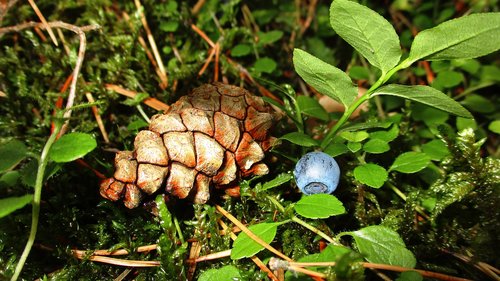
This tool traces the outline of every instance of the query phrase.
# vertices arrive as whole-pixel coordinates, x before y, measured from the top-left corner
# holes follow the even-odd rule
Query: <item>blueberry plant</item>
[[[203,1],[58,1],[37,0],[25,2],[0,0],[0,264],[0,280],[40,279],[49,280],[101,279],[174,280],[308,280],[312,277],[330,280],[420,280],[427,278],[442,280],[497,280],[499,262],[496,247],[500,226],[498,220],[500,172],[499,150],[500,118],[498,114],[500,75],[500,14],[495,3],[468,1],[385,1],[384,5],[367,1]],[[134,137],[141,128],[147,127],[150,117],[198,85],[216,80],[238,85],[263,96],[266,101],[287,116],[271,132],[278,140],[265,160],[270,168],[268,175],[241,180],[239,197],[215,196],[206,204],[199,205],[158,195],[144,200],[142,207],[130,210],[99,197],[99,179],[112,174],[114,151],[132,148]],[[49,24],[39,23],[43,15]]]

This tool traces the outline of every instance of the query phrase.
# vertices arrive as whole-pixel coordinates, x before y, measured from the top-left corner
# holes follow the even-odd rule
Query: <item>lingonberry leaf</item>
[[[367,7],[353,1],[343,0],[336,0],[331,4],[330,13],[330,23],[335,32],[353,47],[374,66],[382,70],[383,75],[399,63],[402,52],[400,46],[399,38],[395,30],[389,22],[382,16]]]
[[[0,199],[0,218],[4,217],[18,209],[22,208],[23,207],[32,201],[33,197],[33,195],[32,194],[28,194],[23,196],[17,197],[10,197],[2,199]]]
[[[346,233],[354,238],[357,247],[360,253],[364,255],[367,261],[374,263],[378,263],[401,266],[403,267],[414,268],[416,264],[415,258],[412,252],[407,249],[405,244],[399,234],[391,229],[383,226],[376,226],[369,226],[356,231]]]
[[[82,157],[94,149],[97,145],[96,141],[91,135],[83,133],[76,132],[65,135],[55,142],[50,151],[50,157],[53,161],[61,163],[62,162],[69,162],[77,159]]]
[[[313,195],[303,196],[294,206],[295,211],[300,215],[304,217],[313,219],[322,218],[327,218],[331,216],[343,214],[346,211],[341,201],[336,198],[335,196],[327,194],[311,194]]]
[[[397,171],[403,173],[414,173],[419,171],[423,169],[429,165],[431,158],[426,154],[422,152],[417,152],[411,151],[413,152],[407,152],[402,154],[397,157],[389,169],[389,171]]]
[[[473,14],[444,22],[433,28],[422,31],[415,38],[412,44],[408,60],[414,62],[421,59],[430,60],[441,60],[462,59],[479,57],[490,53],[500,49],[500,13],[482,13],[480,14]]]
[[[356,167],[354,170],[354,176],[356,180],[371,187],[376,188],[380,188],[384,184],[388,177],[387,171],[382,167],[376,164],[371,163],[367,163]]]
[[[246,233],[242,232],[234,242],[233,247],[231,253],[231,258],[235,260],[240,259],[246,257],[250,257],[261,251],[264,247],[249,237]],[[260,223],[248,227],[249,230],[268,244],[272,242],[276,234],[278,225],[281,223]]]
[[[18,140],[13,140],[1,145],[0,146],[0,173],[11,169],[21,162],[27,155],[27,148],[24,143]]]
[[[384,95],[396,96],[418,102],[441,110],[461,117],[472,118],[472,115],[462,106],[457,102],[440,91],[428,86],[419,85],[409,86],[403,85],[391,84],[380,88],[374,92],[371,96]]]
[[[357,96],[358,92],[357,88],[347,74],[341,70],[331,65],[300,49],[294,49],[293,56],[293,61],[296,72],[301,76],[304,81],[321,93],[330,97],[348,107],[351,105]]]

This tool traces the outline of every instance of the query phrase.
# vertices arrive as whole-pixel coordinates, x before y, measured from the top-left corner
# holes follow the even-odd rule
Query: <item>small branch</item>
[[[200,35],[210,46],[210,47],[215,48],[215,44],[203,31],[199,29],[196,25],[192,24],[191,27],[194,31]]]
[[[150,98],[146,98],[143,102],[150,107],[156,110],[161,111],[166,111],[170,109],[170,106],[158,100],[159,99],[148,97]],[[117,85],[111,84],[106,84],[105,87],[108,90],[114,91],[122,95],[126,96],[130,98],[133,98],[138,94],[134,91],[128,90]]]
[[[160,78],[160,82],[159,84],[160,88],[165,89],[168,85],[168,80],[165,75],[164,76],[159,68],[154,56],[149,49],[144,39],[141,35],[138,35],[138,40],[140,44],[146,53],[146,54],[148,58],[152,64],[158,77]],[[130,16],[125,12],[123,12],[123,16],[126,21],[128,22],[131,29],[134,33],[134,27],[131,21],[130,20]]]
[[[215,45],[215,54],[214,71],[214,82],[218,82],[219,78],[219,61],[220,49],[220,45],[218,41]]]
[[[104,263],[114,265],[129,267],[156,267],[160,266],[160,261],[150,261],[132,260],[128,260],[113,258],[102,256],[91,256],[87,258],[83,256],[77,258],[82,259],[87,259],[91,261]]]
[[[194,15],[198,14],[198,13],[201,9],[205,3],[207,1],[205,0],[198,0],[197,2],[191,10],[191,13]]]
[[[267,273],[267,275],[270,279],[274,281],[278,281],[279,280],[273,272],[256,256],[255,255],[251,257],[251,260],[263,271]],[[223,229],[223,231],[225,231],[229,230],[228,226],[221,220],[219,220],[219,223]],[[238,238],[237,237],[233,231],[234,230],[230,230],[230,236],[233,241],[234,241]],[[231,250],[228,250],[230,256]]]
[[[110,142],[108,136],[107,132],[104,126],[101,116],[97,107],[95,105],[91,107],[92,111],[97,123],[102,135],[105,142],[108,143]],[[95,101],[91,93],[86,93],[86,97],[87,99],[90,103],[94,103]]]
[[[365,268],[387,270],[397,272],[416,271],[424,277],[450,281],[471,281],[470,279],[462,278],[439,273],[416,269],[392,265],[371,263],[367,262],[361,262],[361,265]],[[301,272],[303,272],[296,269],[307,267],[325,267],[336,266],[336,262],[290,262],[277,259],[273,257],[269,262],[271,269],[274,270],[280,268],[287,270],[291,270]],[[324,278],[327,276],[319,272],[323,276],[317,276]]]
[[[238,220],[231,214],[229,213],[220,206],[216,205],[216,209],[227,218],[234,224],[237,226],[252,239],[259,244],[278,256],[288,261],[292,261],[293,260],[288,257],[280,252],[257,236],[252,232],[243,224]]]
[[[141,21],[146,32],[147,36],[149,42],[155,58],[159,68],[161,74],[160,79],[163,81],[161,82],[167,86],[168,86],[168,79],[167,74],[160,55],[154,38],[152,34],[143,11],[142,6],[139,0],[134,0],[135,4],[139,13]]]
[[[231,249],[220,252],[214,253],[213,253],[203,256],[201,256],[192,261],[191,262],[197,263],[205,261],[213,260],[222,258],[227,257],[229,257],[231,254]],[[190,262],[189,260],[187,261]]]
[[[128,250],[124,249],[121,249],[113,251],[103,250],[94,250],[91,255],[98,256],[121,255],[126,255],[130,253]],[[145,252],[149,252],[157,249],[157,244],[150,244],[152,245],[141,246],[136,249],[135,252],[140,253]],[[89,251],[79,250],[72,250],[73,255],[78,258],[83,257],[88,254]]]
[[[51,39],[55,46],[58,46],[58,42],[52,29],[51,28],[48,24],[45,18],[39,9],[36,4],[33,0],[28,0],[29,3],[39,18],[43,25],[47,30]]]

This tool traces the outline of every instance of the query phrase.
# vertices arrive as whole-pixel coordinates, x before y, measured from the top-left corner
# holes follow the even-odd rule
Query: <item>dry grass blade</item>
[[[395,272],[415,271],[419,273],[424,277],[442,280],[455,281],[472,281],[469,279],[461,278],[439,273],[416,269],[392,265],[371,263],[365,262],[361,262],[362,266],[366,268],[373,269],[387,270]],[[322,267],[335,266],[337,262],[291,262],[280,260],[276,258],[271,258],[269,264],[272,269],[278,268],[282,268],[298,272],[302,272],[303,267],[309,267],[313,266],[318,267]],[[326,277],[324,274],[322,277]]]
[[[109,139],[107,132],[105,128],[100,114],[99,113],[97,106],[95,106],[95,105],[91,107],[92,111],[97,123],[102,135],[105,142],[108,143],[110,142]],[[87,99],[90,103],[94,103],[95,101],[91,93],[86,93],[86,97]]]
[[[39,9],[36,4],[33,0],[28,0],[29,3],[37,15],[44,26],[47,30],[52,41],[53,41],[54,45],[58,46],[58,42],[52,29],[48,24],[48,23],[43,15]]]
[[[148,97],[150,98],[146,98],[143,102],[147,105],[156,110],[161,111],[166,111],[170,109],[170,106],[158,100],[159,99]],[[130,98],[134,98],[137,94],[136,92],[129,90],[123,88],[117,85],[111,84],[106,84],[105,87],[109,90],[114,91]]]
[[[160,71],[160,79],[163,81],[161,82],[167,86],[168,86],[168,79],[166,71],[160,55],[154,38],[152,34],[143,11],[142,6],[139,0],[134,0],[135,4],[138,11],[140,15],[141,21],[146,32],[148,40],[150,44],[152,50]]]
[[[255,255],[251,257],[251,260],[263,271],[267,273],[267,275],[271,280],[276,281],[280,280],[261,260],[256,256]],[[229,229],[227,225],[221,220],[219,220],[219,223],[223,229],[223,231],[228,231]],[[232,240],[235,241],[237,238],[236,234],[232,231],[231,230],[230,235]],[[231,250],[228,250],[230,256]]]
[[[88,260],[96,262],[106,263],[107,264],[120,266],[131,267],[155,267],[160,266],[160,262],[158,261],[149,261],[133,260],[129,260],[113,258],[102,256],[89,256]],[[85,259],[85,257],[78,257],[81,259]]]
[[[189,259],[190,260],[196,260],[199,256],[201,249],[201,244],[197,241],[195,241],[191,243],[191,245]],[[196,267],[197,263],[191,263],[189,266],[187,273],[187,280],[193,280],[194,275],[196,270]]]
[[[216,205],[216,209],[223,215],[227,218],[234,224],[237,226],[252,239],[259,244],[278,256],[288,261],[292,261],[293,260],[280,252],[257,236],[252,232],[242,223],[229,213],[220,206]]]

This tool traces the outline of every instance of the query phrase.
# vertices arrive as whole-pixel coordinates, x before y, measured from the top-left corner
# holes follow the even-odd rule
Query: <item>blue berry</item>
[[[323,152],[311,152],[304,155],[297,163],[294,170],[294,174],[297,185],[302,192],[307,195],[322,193],[331,194],[337,187],[339,182],[340,170],[338,165],[334,158]]]

